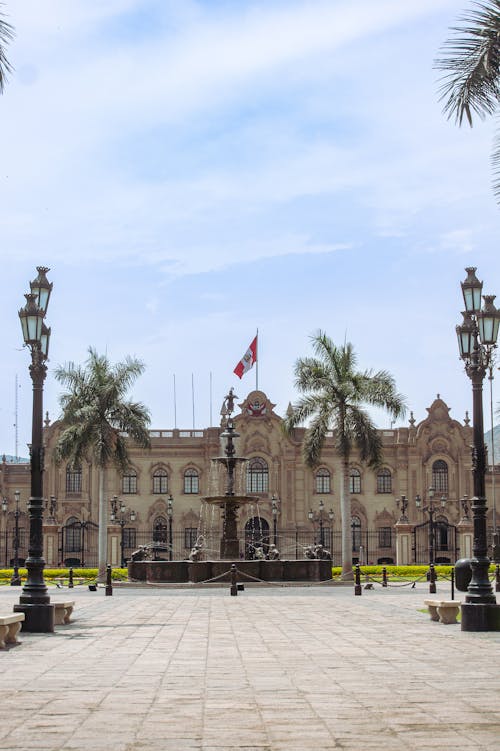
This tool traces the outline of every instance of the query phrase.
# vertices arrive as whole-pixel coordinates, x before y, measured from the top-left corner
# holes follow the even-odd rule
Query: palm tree
[[[150,422],[149,411],[144,405],[124,399],[127,391],[144,369],[144,365],[137,359],[128,357],[122,363],[112,366],[107,357],[98,355],[91,347],[85,367],[76,367],[73,363],[56,369],[55,376],[68,390],[60,396],[60,404],[63,410],[61,431],[56,447],[56,461],[67,460],[75,467],[82,466],[82,460],[94,461],[99,470],[99,529],[98,560],[99,566],[98,581],[104,581],[107,562],[107,506],[105,498],[105,479],[107,469],[114,464],[122,474],[130,466],[127,451],[127,437],[142,447],[150,447],[150,436],[147,428]]]
[[[8,43],[14,36],[14,31],[12,26],[4,20],[4,15],[0,10],[0,94],[2,94],[7,75],[8,73],[12,72],[12,68],[6,56],[5,48]]]
[[[296,426],[311,418],[305,433],[302,449],[306,464],[313,468],[319,463],[327,432],[333,428],[335,447],[343,462],[341,493],[342,559],[342,578],[352,578],[352,559],[350,539],[351,512],[349,490],[349,466],[351,454],[355,447],[359,450],[361,459],[373,468],[381,463],[382,445],[380,435],[364,407],[368,405],[385,408],[393,417],[402,416],[406,410],[405,400],[396,390],[394,380],[387,372],[356,371],[357,359],[350,342],[337,347],[324,332],[318,331],[311,339],[316,357],[299,358],[295,366],[296,388],[305,395],[295,404],[284,422],[285,431],[290,434]]]
[[[482,119],[497,112],[500,101],[500,0],[483,0],[483,2],[474,2],[472,7],[459,20],[460,26],[452,27],[453,36],[445,42],[442,48],[442,56],[435,61],[435,67],[445,72],[440,91],[440,97],[444,102],[444,113],[460,126],[465,118],[472,128],[473,122],[473,113]],[[496,199],[500,203],[500,134],[496,136],[491,160],[493,169],[493,188]]]

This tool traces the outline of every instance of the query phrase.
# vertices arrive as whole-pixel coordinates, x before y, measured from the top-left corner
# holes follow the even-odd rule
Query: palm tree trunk
[[[105,467],[99,469],[99,516],[98,520],[99,524],[98,531],[98,572],[97,581],[103,584],[106,580],[107,554],[107,506],[105,496]]]
[[[343,471],[340,502],[341,512],[342,559],[342,569],[341,580],[353,580],[351,540],[351,507],[349,489],[349,457],[345,457],[343,463]]]

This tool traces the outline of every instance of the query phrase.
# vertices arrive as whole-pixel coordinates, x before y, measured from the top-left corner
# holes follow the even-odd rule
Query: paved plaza
[[[415,587],[363,590],[362,597],[354,597],[352,587],[251,587],[231,598],[228,586],[206,589],[115,587],[112,598],[79,585],[72,590],[50,589],[53,601],[75,599],[74,621],[49,635],[21,633],[21,644],[0,652],[1,751],[195,751],[281,751],[338,749],[387,751],[445,749],[491,751],[500,744],[500,633],[463,633],[458,625],[435,624],[422,609],[428,586],[423,583]],[[0,613],[9,613],[19,597],[19,588],[0,587]],[[449,600],[449,585],[438,583],[438,596]]]

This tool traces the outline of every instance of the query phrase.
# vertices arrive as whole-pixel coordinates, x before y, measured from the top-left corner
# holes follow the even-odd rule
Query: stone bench
[[[54,625],[63,625],[68,624],[71,620],[71,616],[73,611],[74,605],[74,601],[67,602],[53,602],[55,608],[54,615]]]
[[[431,620],[446,624],[457,623],[456,619],[460,608],[461,602],[457,601],[425,600],[424,603],[428,608]]]
[[[6,648],[6,644],[14,644],[19,643],[17,639],[17,635],[25,618],[25,614],[21,612],[17,613],[13,613],[6,616],[0,616],[0,648]]]

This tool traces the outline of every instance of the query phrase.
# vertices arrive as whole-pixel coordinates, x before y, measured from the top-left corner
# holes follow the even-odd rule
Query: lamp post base
[[[461,606],[461,630],[474,632],[485,631],[500,631],[500,605],[491,603],[463,603]]]
[[[22,624],[22,630],[26,632],[37,632],[41,633],[54,632],[54,618],[55,606],[52,604],[39,604],[41,603],[31,604],[22,603],[14,605],[13,612],[23,612],[26,618]]]

